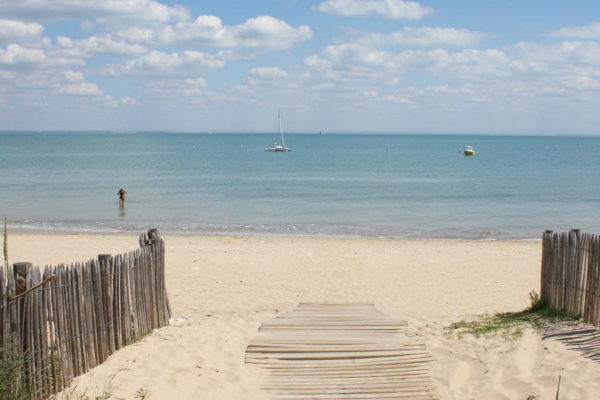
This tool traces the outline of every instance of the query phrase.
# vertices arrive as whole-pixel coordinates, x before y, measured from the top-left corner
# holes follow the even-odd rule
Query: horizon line
[[[560,137],[600,137],[600,133],[532,133],[522,132],[518,133],[500,132],[404,132],[378,131],[333,131],[322,133],[315,131],[291,131],[289,132],[283,132],[287,135],[312,135],[316,136],[329,135],[369,135],[412,136],[422,135],[441,136],[535,136]],[[270,132],[254,130],[244,131],[220,131],[204,130],[200,131],[194,130],[102,130],[83,129],[79,130],[0,130],[0,135],[7,134],[180,134],[203,135],[224,135],[247,134],[259,134],[268,135],[277,134],[277,131]]]

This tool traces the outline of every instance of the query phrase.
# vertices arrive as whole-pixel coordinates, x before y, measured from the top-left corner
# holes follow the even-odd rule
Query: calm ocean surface
[[[262,150],[274,140],[274,135],[244,134],[6,134],[0,134],[0,216],[8,216],[11,229],[23,231],[102,232],[141,231],[156,226],[163,232],[213,234],[271,234],[337,236],[467,238],[539,238],[544,229],[565,230],[575,227],[600,234],[600,137],[546,137],[427,135],[288,135],[285,143],[294,149],[292,153],[270,153]],[[126,208],[120,209],[116,193],[121,185],[129,192]],[[477,150],[476,157],[464,157],[459,153],[467,143]]]

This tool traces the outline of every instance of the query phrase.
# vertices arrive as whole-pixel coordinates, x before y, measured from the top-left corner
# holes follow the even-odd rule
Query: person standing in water
[[[121,187],[119,191],[118,190],[119,202],[122,206],[123,204],[124,206],[125,202],[127,195],[127,191],[123,188]]]

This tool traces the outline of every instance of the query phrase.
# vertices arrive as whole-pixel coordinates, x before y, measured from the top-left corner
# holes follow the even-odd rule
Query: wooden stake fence
[[[104,362],[111,353],[132,342],[156,328],[168,325],[171,314],[165,286],[165,252],[164,243],[157,230],[153,229],[139,237],[140,249],[116,256],[100,255],[97,259],[70,265],[46,266],[43,270],[19,263],[6,276],[4,269],[0,267],[0,360],[17,359],[21,365],[17,384],[26,385],[31,399],[43,399],[69,385],[75,377]]]
[[[568,311],[581,315],[584,321],[600,328],[600,236],[580,232],[577,228],[565,233],[555,233],[547,230],[543,235],[543,244],[541,282],[541,299],[547,304],[557,309]]]

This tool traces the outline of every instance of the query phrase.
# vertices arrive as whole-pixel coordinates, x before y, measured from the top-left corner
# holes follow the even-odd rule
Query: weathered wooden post
[[[99,254],[98,257],[99,263],[102,265],[108,263],[112,259],[112,255],[110,254]]]
[[[148,234],[149,238],[153,239],[153,240],[158,238],[158,229],[156,228],[152,228],[148,230]]]
[[[98,259],[100,268],[100,283],[102,295],[102,302],[101,307],[103,311],[104,320],[101,324],[104,328],[104,333],[106,336],[106,351],[105,358],[107,357],[115,351],[115,345],[114,302],[115,298],[114,295],[113,256],[110,254],[99,254]]]
[[[16,287],[16,295],[23,293],[27,289],[26,284],[26,279],[29,272],[33,266],[31,262],[19,262],[13,264],[13,275],[15,279]]]
[[[550,294],[551,275],[553,270],[552,265],[553,261],[552,254],[552,244],[553,230],[545,230],[543,235],[542,246],[542,260],[541,273],[540,296],[542,303],[548,304],[551,299]]]
[[[32,263],[30,262],[19,262],[13,264],[13,272],[15,276],[21,276],[25,278],[28,272],[32,267]]]
[[[574,228],[570,230],[574,237],[574,244],[571,250],[572,256],[572,260],[569,271],[567,272],[569,279],[567,283],[568,290],[571,292],[571,301],[567,310],[577,314],[583,314],[583,305],[586,297],[585,284],[585,280],[584,276],[587,274],[586,249],[585,238],[586,240],[586,234],[581,232],[580,228]]]
[[[29,343],[29,338],[26,333],[29,332],[31,322],[28,313],[26,313],[25,301],[22,300],[27,296],[23,294],[27,291],[27,277],[33,266],[31,262],[19,262],[13,264],[13,274],[15,281],[15,296],[13,297],[14,307],[16,307],[17,316],[16,321],[16,327],[20,340],[18,345],[21,349],[18,349],[23,360],[23,367],[24,379],[28,380],[32,377],[26,373],[30,365],[26,358],[30,356],[29,352],[30,348]],[[22,293],[24,297],[19,297]]]
[[[158,230],[157,228],[153,228],[148,230],[148,245],[151,245],[155,243],[159,240]]]

